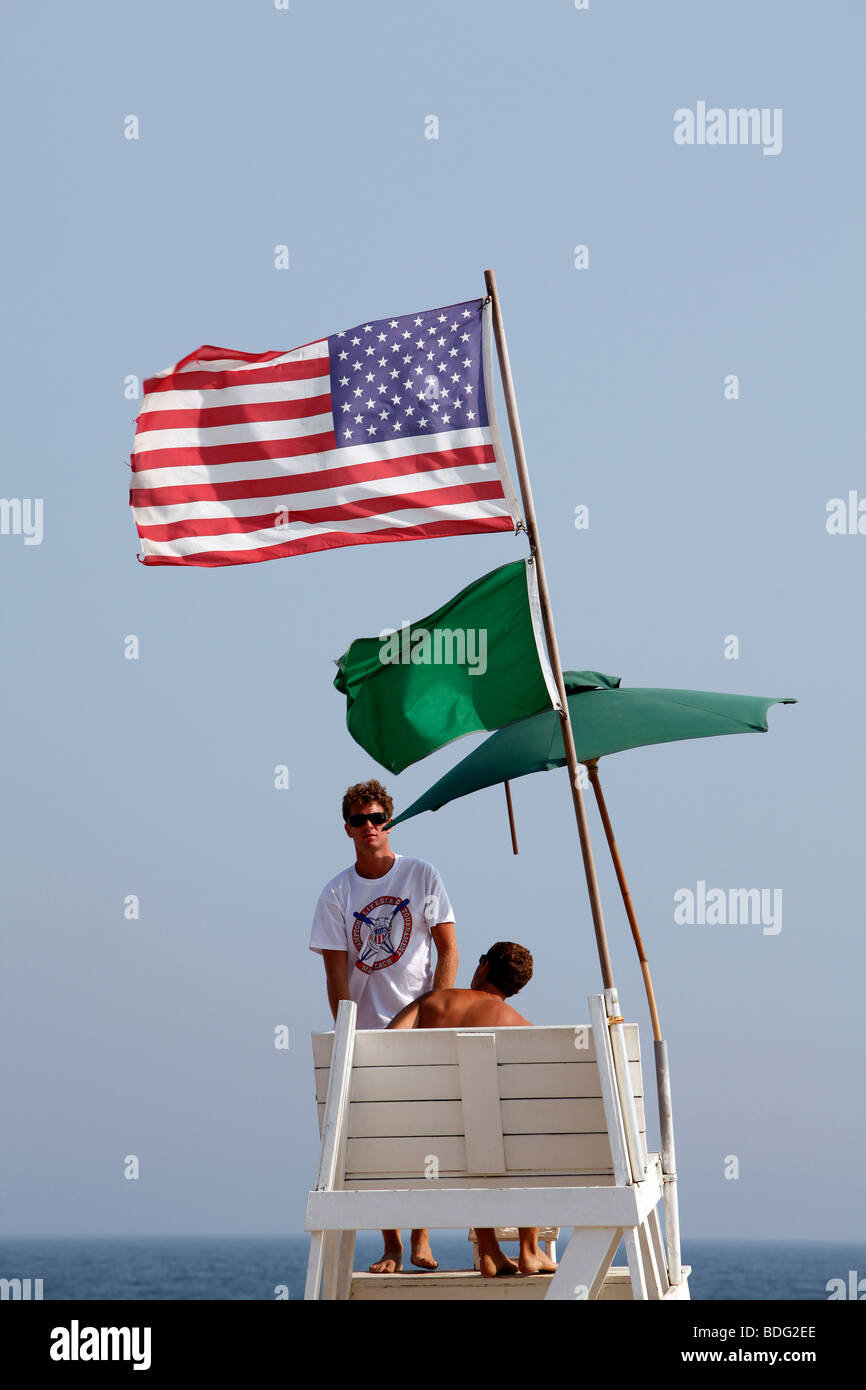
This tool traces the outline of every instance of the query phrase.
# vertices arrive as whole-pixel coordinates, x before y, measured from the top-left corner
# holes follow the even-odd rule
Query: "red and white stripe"
[[[146,380],[132,456],[131,504],[140,539],[143,563],[209,566],[249,563],[342,546],[513,530],[519,515],[496,428],[488,355],[485,380],[489,425],[337,449],[331,405],[328,339],[292,351],[251,354],[204,345],[175,366]]]

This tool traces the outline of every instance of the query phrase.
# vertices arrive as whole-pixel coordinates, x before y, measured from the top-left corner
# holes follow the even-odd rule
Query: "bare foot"
[[[402,1271],[402,1249],[390,1250],[386,1248],[382,1258],[369,1266],[369,1272],[375,1274],[392,1274]]]
[[[411,1263],[417,1267],[429,1271],[435,1271],[438,1267],[438,1263],[433,1256],[426,1233],[416,1235],[413,1231],[411,1247]]]
[[[479,1260],[481,1277],[485,1278],[517,1275],[519,1272],[517,1264],[500,1250],[498,1255],[481,1254]]]
[[[539,1249],[525,1255],[522,1251],[519,1258],[519,1268],[521,1273],[526,1274],[553,1273],[557,1270],[557,1264],[552,1261],[545,1251]]]

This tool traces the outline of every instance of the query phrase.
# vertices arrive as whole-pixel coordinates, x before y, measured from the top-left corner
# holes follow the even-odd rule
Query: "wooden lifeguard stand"
[[[309,1194],[305,1228],[312,1234],[305,1297],[309,1299],[668,1299],[689,1298],[687,1266],[676,1284],[671,1281],[657,1210],[664,1188],[659,1156],[646,1150],[642,1076],[637,1025],[621,1025],[615,991],[589,997],[590,1024],[579,1026],[355,1031],[355,1004],[341,1001],[334,1032],[312,1035],[322,1144],[316,1186]],[[381,1228],[558,1226],[575,1228],[563,1249],[556,1274],[483,1279],[475,1270],[374,1275],[353,1272],[356,1231]],[[625,1243],[628,1268],[610,1267],[621,1240]],[[611,1023],[619,1023],[625,1050],[611,1047]]]
[[[673,1133],[667,1057],[652,999],[648,966],[639,948],[654,1021],[663,1159],[646,1151],[637,1025],[626,1025],[620,1015],[589,833],[565,682],[558,649],[495,277],[489,269],[485,278],[523,507],[517,529],[525,532],[536,577],[539,612],[560,725],[604,991],[589,998],[591,1023],[573,1027],[355,1032],[355,1005],[341,1001],[334,1033],[313,1035],[322,1141],[316,1189],[309,1194],[305,1229],[312,1233],[306,1298],[421,1297],[543,1297],[562,1300],[630,1297],[637,1299],[688,1298],[688,1269],[680,1268]],[[352,1273],[356,1230],[421,1227],[573,1226],[555,1275],[484,1279],[476,1271],[385,1276]],[[628,1271],[610,1269],[619,1241],[626,1243]],[[664,1195],[666,1204],[667,1255],[656,1210]]]

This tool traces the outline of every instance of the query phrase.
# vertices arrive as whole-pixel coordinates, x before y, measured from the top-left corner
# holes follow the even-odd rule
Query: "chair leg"
[[[342,1232],[338,1230],[326,1232],[324,1242],[324,1260],[321,1298],[325,1301],[335,1301],[337,1297],[338,1273],[338,1262]]]
[[[342,1232],[338,1263],[337,1284],[336,1298],[340,1301],[346,1301],[350,1300],[356,1237],[356,1232],[352,1230],[347,1230]]]
[[[624,1231],[623,1235],[631,1278],[632,1296],[635,1301],[644,1301],[648,1299],[647,1287],[640,1244],[636,1226]]]
[[[610,1265],[623,1233],[620,1228],[576,1228],[566,1246],[545,1296],[548,1301],[572,1301],[598,1298]]]
[[[646,1220],[637,1229],[637,1233],[648,1293],[648,1298],[653,1301],[663,1299],[667,1282],[663,1272],[657,1264],[651,1238]]]
[[[670,1286],[670,1282],[666,1255],[661,1233],[658,1208],[654,1208],[646,1219],[645,1224],[659,1274],[662,1296],[664,1296]]]
[[[312,1231],[311,1236],[304,1300],[318,1300],[323,1260],[325,1231]]]

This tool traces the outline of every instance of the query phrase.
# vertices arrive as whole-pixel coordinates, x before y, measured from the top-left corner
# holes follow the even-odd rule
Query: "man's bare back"
[[[493,1027],[526,1026],[532,1025],[502,998],[485,990],[458,988],[448,988],[429,992],[401,1010],[388,1026],[392,1028],[443,1028],[489,1026]]]

